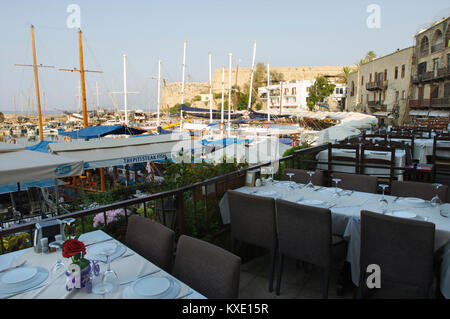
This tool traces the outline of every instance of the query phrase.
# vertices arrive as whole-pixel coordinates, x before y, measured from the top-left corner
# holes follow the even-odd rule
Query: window
[[[292,95],[296,95],[296,87],[293,87],[292,90]]]
[[[361,85],[364,85],[364,76],[362,76],[361,81]]]
[[[395,101],[397,102],[399,99],[399,91],[396,91],[395,94]]]
[[[384,80],[387,80],[387,69],[385,69],[384,72]]]
[[[404,89],[402,92],[402,99],[405,100],[406,98],[406,93]]]
[[[372,73],[370,73],[369,82],[372,82]]]
[[[402,65],[402,69],[401,76],[402,80],[405,76],[406,66],[404,65]]]
[[[395,67],[395,70],[394,79],[397,79],[398,77],[398,67]]]

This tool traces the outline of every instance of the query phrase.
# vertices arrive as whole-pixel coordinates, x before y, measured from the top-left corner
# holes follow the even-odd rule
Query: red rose
[[[76,255],[81,253],[86,254],[86,249],[84,243],[80,241],[72,239],[73,240],[68,240],[63,243],[62,245],[63,251],[62,253],[64,258],[70,258]]]

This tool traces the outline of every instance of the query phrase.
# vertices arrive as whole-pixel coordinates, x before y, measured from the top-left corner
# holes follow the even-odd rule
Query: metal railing
[[[104,229],[108,226],[106,212],[123,208],[125,212],[129,208],[143,205],[144,217],[149,217],[149,211],[148,203],[153,203],[153,214],[157,212],[156,202],[161,201],[163,213],[164,215],[164,199],[175,199],[175,203],[177,227],[177,233],[180,235],[186,233],[185,222],[185,194],[192,196],[195,202],[203,201],[204,211],[204,221],[208,220],[209,210],[217,212],[219,200],[228,189],[233,189],[241,187],[245,184],[245,178],[247,171],[273,165],[269,162],[241,169],[233,172],[218,176],[186,186],[175,189],[152,194],[144,197],[126,200],[98,207],[56,216],[46,219],[46,221],[50,220],[72,218],[81,219],[81,229],[84,234],[86,227],[86,217],[99,214],[103,214],[104,220]],[[3,238],[7,236],[22,232],[27,232],[32,234],[38,221],[33,221],[22,224],[18,224],[8,228],[0,230],[0,255],[6,252],[3,242]],[[319,146],[298,150],[289,155],[278,160],[281,163],[289,163],[289,167],[294,167],[295,163],[300,163],[302,155],[315,154],[328,148],[328,144]],[[214,185],[214,191],[208,194],[208,186]],[[215,203],[215,207],[208,207],[208,203],[212,199]],[[125,214],[125,221],[128,225],[128,214]],[[194,205],[194,210],[196,210],[197,205]]]

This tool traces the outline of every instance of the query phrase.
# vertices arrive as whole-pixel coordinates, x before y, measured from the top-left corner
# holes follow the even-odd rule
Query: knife
[[[1,273],[14,269],[22,267],[26,262],[26,260],[22,262],[19,265],[15,266],[8,267],[0,271],[0,273]]]
[[[143,278],[156,273],[160,271],[160,269],[157,269],[157,270],[147,273],[143,275],[139,276],[127,281],[121,282],[120,285],[124,285],[135,281],[139,279]]]
[[[113,238],[109,238],[107,239],[98,241],[90,243],[89,243],[85,245],[86,247],[89,246],[100,243],[106,242],[115,239]]]

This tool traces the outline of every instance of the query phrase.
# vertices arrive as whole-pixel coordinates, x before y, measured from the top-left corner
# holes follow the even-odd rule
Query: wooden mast
[[[86,90],[85,83],[85,72],[87,72],[104,73],[101,71],[95,71],[85,70],[84,67],[83,49],[82,42],[82,32],[80,28],[78,32],[79,36],[79,53],[80,65],[80,69],[59,69],[62,71],[69,71],[73,72],[75,71],[80,72],[80,74],[81,80],[80,78],[81,93],[83,112],[83,121],[84,127],[88,127],[89,125],[88,121],[87,108]]]
[[[82,32],[80,28],[79,31],[79,53],[80,65],[81,85],[82,95],[83,115],[83,119],[84,127],[85,127],[89,126],[87,112],[86,88],[85,85],[85,79],[84,60],[83,55],[82,36]]]
[[[38,70],[36,54],[35,42],[34,33],[34,27],[35,26],[31,25],[32,48],[33,54],[33,61],[34,77],[35,81],[36,99],[38,108],[39,126],[39,130],[40,140],[43,141],[43,127],[41,110],[40,97],[39,87],[38,74]]]

